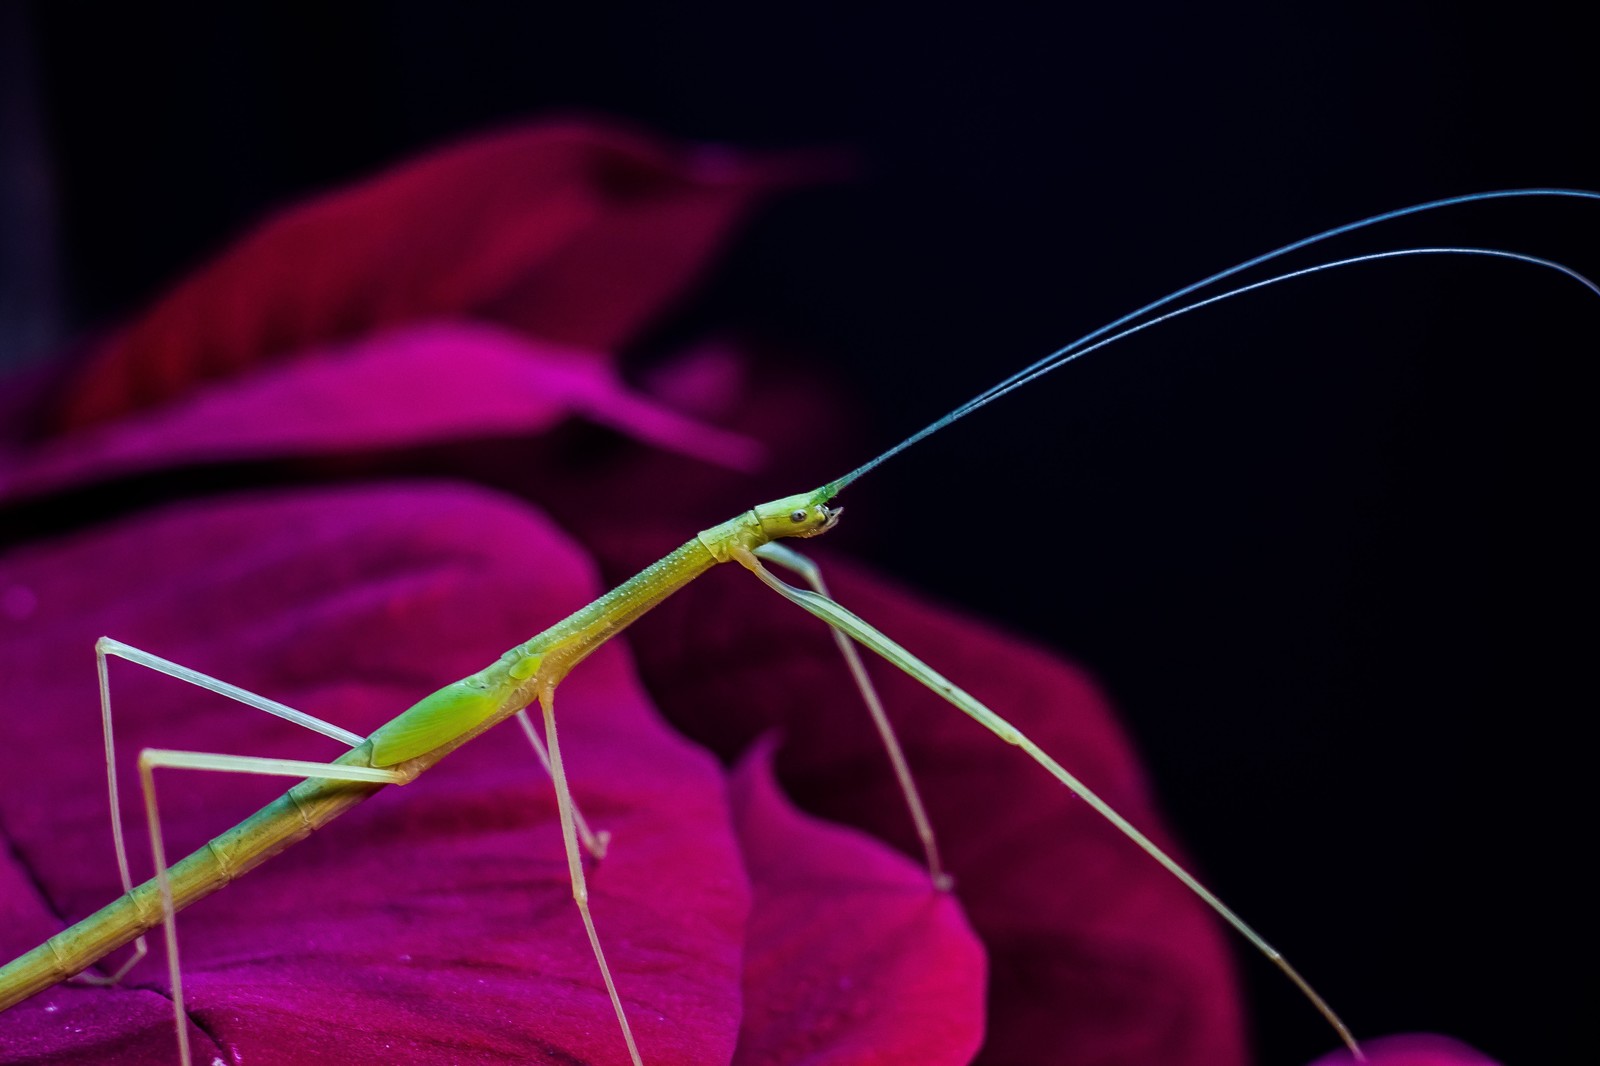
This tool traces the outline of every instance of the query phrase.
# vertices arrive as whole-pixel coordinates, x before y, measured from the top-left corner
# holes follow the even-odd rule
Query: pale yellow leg
[[[902,748],[853,642],[835,627],[830,632],[846,663],[866,705],[886,750],[903,794],[918,836],[924,849],[931,880],[937,889],[947,892],[953,885],[953,880],[943,868],[934,832]],[[786,546],[771,542],[755,549],[756,554],[797,574],[819,595],[831,599],[818,566],[808,558]]]
[[[1014,744],[1177,878],[1280,969],[1294,983],[1338,1033],[1357,1061],[1367,1061],[1362,1049],[1347,1026],[1278,951],[1194,877],[1098,795],[1005,720],[849,610],[821,594],[792,587],[769,572],[753,552],[737,548],[732,555],[768,587],[881,656],[974,719],[1008,744]]]
[[[592,831],[574,801],[573,814],[577,834],[584,848],[596,862],[603,858],[610,841],[610,832],[605,830]],[[515,715],[519,725],[534,751],[541,765],[548,775],[552,775],[551,764],[545,745],[525,708]]]
[[[109,637],[100,637],[95,646],[106,762],[111,829],[120,878],[125,893],[132,893],[133,887],[122,826],[115,754],[114,734],[108,659],[115,657],[264,711],[353,747],[363,742],[360,736],[258,694],[240,688]],[[148,952],[147,937],[141,936],[135,940],[132,955],[112,973],[104,976],[85,972],[74,978],[77,982],[93,986],[106,986],[118,984]]]
[[[558,741],[553,705],[554,684],[540,688],[539,700],[544,716],[550,768],[556,791],[564,844],[567,856],[574,898],[578,906],[598,965],[617,1017],[632,1063],[636,1066],[643,1066],[624,1009],[608,966],[590,912],[585,875],[577,841],[573,803],[565,776]]]
[[[166,858],[153,773],[157,768],[171,768],[392,784],[405,783],[404,775],[391,770],[296,760],[275,759],[155,749],[145,749],[140,753],[139,768],[156,876],[162,901],[164,930],[179,1057],[182,1066],[191,1066],[191,1054],[188,1040],[175,921],[175,910]]]

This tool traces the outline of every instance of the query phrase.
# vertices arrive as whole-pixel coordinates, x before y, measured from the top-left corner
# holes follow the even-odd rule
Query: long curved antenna
[[[1582,274],[1558,262],[1530,255],[1494,249],[1455,247],[1420,247],[1373,253],[1324,263],[1279,275],[1197,301],[1125,329],[1093,344],[1038,363],[1009,382],[964,405],[958,411],[965,415],[1082,356],[1110,345],[1151,327],[1219,302],[1285,281],[1346,266],[1416,255],[1472,255],[1513,260],[1555,270],[1575,280],[1600,297],[1600,285]]]
[[[1207,297],[1105,336],[1110,330],[1171,301],[1172,297],[1165,298],[1094,332],[1021,369],[829,485],[835,493],[907,448],[993,401],[1089,353],[1108,346],[1151,327],[1211,305],[1279,283],[1341,267],[1417,255],[1455,255],[1487,257],[1521,262],[1562,273],[1600,297],[1600,285],[1581,273],[1552,259],[1498,249],[1467,247],[1416,247],[1373,253],[1327,262],[1291,271]],[[1242,270],[1242,266],[1179,291],[1189,293],[1215,279]],[[1270,257],[1258,257],[1254,264]],[[1309,240],[1288,248],[1303,246]]]
[[[1527,188],[1476,193],[1430,201],[1374,215],[1317,233],[1237,264],[1174,291],[1108,323],[1024,367],[831,484],[835,489],[841,489],[883,462],[1021,384],[1069,360],[1064,357],[1087,350],[1086,346],[1110,333],[1184,297],[1247,270],[1312,245],[1354,231],[1423,212],[1475,202],[1528,197],[1572,198],[1600,201],[1600,191],[1550,188]],[[1556,268],[1594,287],[1578,273],[1549,261],[1484,249],[1472,249],[1469,254],[1498,254],[1508,258],[1522,258]],[[1272,280],[1284,280],[1301,274],[1297,271]],[[1339,266],[1360,260],[1339,260]],[[1251,291],[1252,286],[1234,292]]]

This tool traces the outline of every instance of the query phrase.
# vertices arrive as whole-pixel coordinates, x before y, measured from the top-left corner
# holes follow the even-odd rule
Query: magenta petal
[[[36,495],[71,484],[194,464],[335,454],[495,436],[532,435],[571,415],[582,415],[658,446],[738,468],[750,465],[761,449],[747,438],[699,424],[628,389],[603,358],[526,338],[497,326],[442,322],[413,325],[207,385],[197,385],[184,403],[165,405],[50,440],[34,452],[11,457],[0,470],[0,498]]]
[[[410,321],[454,317],[493,321],[561,345],[602,353],[618,347],[696,276],[732,224],[761,193],[790,178],[794,167],[718,153],[673,151],[644,138],[582,123],[551,123],[475,138],[289,210],[265,224],[188,279],[98,351],[67,392],[57,422],[64,428],[81,427],[169,401],[197,384]]]
[[[1362,1042],[1369,1066],[1497,1066],[1496,1061],[1451,1038],[1430,1034],[1407,1034]],[[1353,1066],[1356,1060],[1346,1051],[1338,1051],[1318,1059],[1309,1066]]]
[[[953,897],[933,890],[927,872],[868,836],[802,815],[783,797],[771,773],[772,742],[758,744],[735,770],[731,787],[736,825],[754,893],[744,976],[745,1015],[734,1066],[835,1066],[871,1062],[959,1066],[970,1061],[984,1032],[985,954]]]
[[[119,894],[105,814],[92,645],[105,632],[364,733],[439,684],[471,671],[598,592],[586,558],[526,506],[478,489],[418,484],[229,498],[175,507],[11,554],[0,561],[0,712],[9,728],[0,763],[0,822],[9,837],[0,864],[5,900],[0,949],[7,959]],[[245,1062],[623,1063],[627,1057],[570,894],[550,784],[511,725],[457,753],[413,786],[386,792],[183,914],[179,924],[190,1013],[204,1035],[199,1062],[217,1049]],[[588,817],[615,834],[610,854],[590,875],[595,916],[639,1039],[652,1065],[727,1062],[738,1030],[740,964],[748,896],[717,765],[662,726],[641,694],[620,648],[599,650],[560,691],[562,736],[574,792]],[[134,870],[150,870],[130,761],[142,745],[304,758],[333,757],[337,744],[126,663],[112,666]],[[140,1063],[172,1061],[164,967],[150,959],[118,989],[55,988],[0,1016],[0,1062],[47,1061],[50,1054]],[[159,778],[170,849],[185,853],[283,789],[283,780],[167,771]]]

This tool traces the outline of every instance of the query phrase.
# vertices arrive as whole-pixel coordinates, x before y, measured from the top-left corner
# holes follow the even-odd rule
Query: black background
[[[1595,890],[1576,853],[1592,842],[1589,755],[1579,739],[1595,706],[1585,625],[1593,603],[1590,363],[1600,334],[1600,300],[1552,274],[1484,260],[1376,265],[1276,288],[1097,355],[927,443],[851,490],[851,551],[1070,654],[1099,675],[1137,735],[1167,807],[1212,886],[1282,946],[1363,1034],[1435,1028],[1511,1062],[1593,1062]],[[873,418],[850,432],[883,448],[1016,366],[1177,285],[1315,230],[1423,199],[1520,184],[1597,188],[1594,40],[1555,12],[1528,5],[1480,14],[1442,4],[1056,7],[999,1],[956,10],[907,5],[500,6],[477,4],[216,5],[177,16],[72,4],[18,5],[5,16],[11,197],[19,170],[42,160],[56,225],[14,233],[5,286],[57,311],[28,336],[68,336],[134,309],[271,207],[362,174],[438,141],[523,116],[575,111],[619,117],[664,135],[744,146],[845,148],[859,161],[856,181],[795,195],[758,219],[682,323],[740,324],[834,363]],[[1600,205],[1519,203],[1458,209],[1336,244],[1326,256],[1419,244],[1483,244],[1543,253],[1600,274]],[[1315,1017],[1265,963],[1245,961],[1261,1062],[1301,1064],[1330,1043]]]

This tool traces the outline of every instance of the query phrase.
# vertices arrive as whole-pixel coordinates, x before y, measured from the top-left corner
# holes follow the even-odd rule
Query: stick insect
[[[1143,833],[1011,724],[831,597],[814,566],[780,541],[821,536],[840,520],[836,498],[866,473],[952,423],[1091,351],[1181,315],[1294,277],[1403,255],[1476,255],[1520,262],[1563,273],[1600,295],[1594,283],[1552,260],[1490,248],[1414,247],[1331,261],[1204,296],[1203,292],[1232,276],[1324,239],[1398,217],[1469,201],[1522,196],[1564,196],[1600,200],[1600,194],[1561,190],[1514,190],[1432,202],[1372,217],[1286,246],[1174,292],[1025,367],[866,463],[812,491],[782,497],[707,529],[640,574],[505,654],[484,669],[435,692],[364,737],[107,637],[97,647],[115,846],[125,895],[0,970],[0,1010],[77,974],[128,942],[138,945],[134,956],[106,980],[117,981],[144,955],[144,934],[159,924],[164,930],[180,1061],[190,1063],[175,914],[391,784],[407,784],[463,744],[514,716],[555,784],[563,842],[574,898],[630,1060],[641,1066],[649,1051],[638,1047],[588,903],[584,854],[599,858],[609,842],[585,823],[570,794],[556,726],[554,698],[557,687],[589,655],[662,600],[719,563],[736,562],[774,592],[830,626],[885,743],[923,846],[932,884],[948,887],[933,834],[904,758],[854,648],[858,644],[886,659],[1030,758],[1129,837],[1274,963],[1324,1017],[1358,1060],[1363,1051],[1349,1028],[1278,951]],[[350,751],[329,763],[153,749],[141,752],[139,770],[156,873],[149,881],[134,885],[123,841],[113,758],[113,726],[106,658],[118,657],[206,688],[338,740]],[[167,863],[153,771],[159,768],[303,778],[287,793],[192,855]],[[801,575],[807,588],[795,587],[772,573],[769,565]],[[536,702],[543,720],[542,737],[526,710]]]

